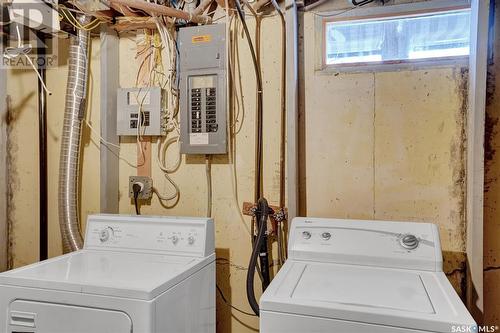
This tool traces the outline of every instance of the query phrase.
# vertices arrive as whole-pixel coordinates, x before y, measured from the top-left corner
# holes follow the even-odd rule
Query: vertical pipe
[[[59,219],[64,253],[82,249],[83,245],[83,238],[80,231],[79,210],[79,182],[81,139],[82,123],[85,117],[88,72],[89,58],[89,46],[90,32],[78,29],[77,36],[71,37],[66,96],[66,102],[62,135],[59,171]],[[82,15],[78,18],[81,24],[87,24],[90,20],[89,16]]]
[[[38,65],[38,69],[41,80],[38,81],[38,101],[39,139],[39,257],[40,261],[48,259],[48,204],[47,197],[48,193],[47,180],[47,117],[46,113],[47,107],[47,96],[46,92],[41,81],[46,82],[46,68],[45,63],[41,63],[41,61],[37,61]],[[38,49],[37,60],[44,59],[45,54],[45,50],[43,46],[45,39],[42,33],[37,35],[42,45]]]

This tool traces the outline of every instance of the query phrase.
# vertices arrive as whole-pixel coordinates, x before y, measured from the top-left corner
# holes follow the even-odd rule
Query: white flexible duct
[[[81,249],[83,245],[83,240],[80,229],[79,216],[79,177],[80,147],[82,123],[85,114],[88,71],[88,56],[90,32],[78,29],[76,36],[71,37],[69,56],[68,77],[66,95],[66,99],[62,137],[59,172],[59,219],[64,253]],[[83,15],[77,18],[83,26],[90,22],[90,17]]]

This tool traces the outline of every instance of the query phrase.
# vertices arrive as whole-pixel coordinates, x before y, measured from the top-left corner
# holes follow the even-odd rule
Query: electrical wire
[[[47,87],[37,68],[33,63],[31,59],[28,55],[32,50],[32,44],[27,44],[23,45],[19,29],[19,24],[15,24],[17,36],[17,47],[9,47],[5,48],[3,56],[8,59],[14,59],[20,56],[24,56],[28,61],[28,62],[37,75],[38,79],[42,86],[45,91],[48,95],[52,95],[52,93]]]
[[[212,214],[212,189],[211,168],[211,156],[206,154],[205,159],[205,168],[207,184],[207,207],[206,216],[211,218]]]
[[[141,192],[143,187],[137,183],[134,183],[132,186],[133,193],[133,197],[135,208],[136,215],[140,215],[140,210],[138,200],[139,193]]]
[[[178,109],[179,109],[178,98],[177,67],[178,63],[177,59],[178,55],[178,51],[175,39],[163,18],[159,17],[155,17],[158,32],[160,41],[159,46],[168,51],[168,65],[164,64],[160,52],[155,64],[156,72],[160,73],[155,83],[163,87],[170,87],[167,90],[167,103],[165,106],[165,129],[167,133],[167,138],[164,143],[161,138],[158,143],[158,148],[156,161],[159,167],[164,173],[164,175],[176,192],[171,195],[161,195],[158,190],[154,192],[162,202],[175,199],[179,200],[180,192],[179,188],[169,175],[177,170],[180,166],[182,159],[180,152],[180,125],[177,119]],[[172,166],[167,166],[166,159],[168,147],[175,143],[177,147],[177,156]],[[165,67],[169,67],[168,74],[163,73]]]
[[[87,119],[85,119],[85,123],[86,125],[95,136],[99,138],[99,142],[101,143],[109,149],[114,155],[118,157],[119,160],[121,160],[131,167],[133,168],[137,168],[139,166],[138,165],[131,162],[126,159],[120,155],[120,152],[116,153],[109,147],[113,147],[119,150],[121,150],[121,146],[107,141],[94,129]]]
[[[241,313],[248,316],[257,316],[253,313],[252,313],[242,310],[237,307],[233,305],[227,300],[218,284],[216,284],[216,287],[222,299],[226,305],[240,313]]]
[[[137,195],[134,195],[134,202],[136,215],[140,215],[140,211],[138,203],[138,199]]]
[[[88,31],[94,30],[96,28],[102,23],[99,19],[95,19],[87,24],[83,25],[81,24],[67,7],[63,5],[58,5],[58,12],[72,25],[77,29]]]
[[[247,41],[251,54],[257,81],[257,116],[256,122],[261,125],[257,125],[256,146],[255,181],[255,191],[254,195],[255,203],[262,195],[261,177],[262,175],[262,135],[263,127],[262,129],[263,111],[263,91],[262,78],[259,64],[246,22],[243,13],[241,6],[238,0],[235,3],[237,11],[243,26]]]

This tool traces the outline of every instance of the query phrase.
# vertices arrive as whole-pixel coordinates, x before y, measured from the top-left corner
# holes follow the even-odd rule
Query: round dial
[[[179,239],[178,240],[178,236],[174,235],[171,237],[171,239],[173,244],[176,244],[177,243]]]
[[[323,232],[321,235],[322,239],[325,240],[325,241],[330,239],[331,237],[331,233],[329,232]]]
[[[101,242],[105,242],[109,240],[112,235],[113,230],[109,227],[107,227],[103,229],[99,232],[99,238]]]
[[[308,231],[303,231],[302,233],[302,237],[305,239],[310,239],[311,237],[311,233]]]
[[[416,236],[411,234],[406,234],[408,235],[404,235],[400,240],[400,244],[406,249],[412,250],[417,248],[419,244],[419,240]]]

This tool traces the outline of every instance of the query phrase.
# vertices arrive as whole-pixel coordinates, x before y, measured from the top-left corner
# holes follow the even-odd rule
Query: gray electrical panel
[[[180,87],[181,153],[188,154],[227,154],[226,75],[226,57],[225,24],[220,24],[207,25],[183,28],[179,30],[178,37],[180,60]]]
[[[117,135],[122,136],[136,136],[139,134],[145,136],[162,136],[166,134],[165,129],[164,109],[165,97],[163,90],[158,87],[143,87],[141,88],[119,88],[117,92]]]

